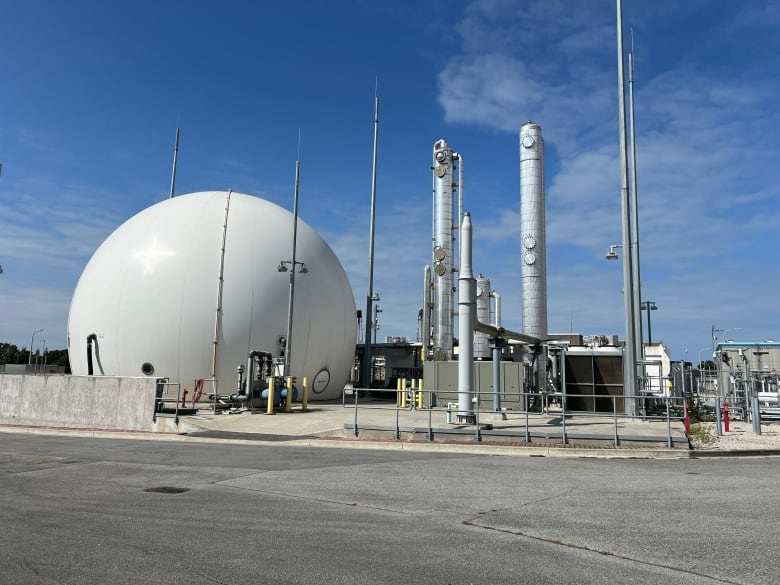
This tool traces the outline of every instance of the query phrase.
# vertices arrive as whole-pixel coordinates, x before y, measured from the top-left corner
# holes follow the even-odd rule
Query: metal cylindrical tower
[[[453,350],[453,269],[454,265],[453,226],[454,154],[444,138],[434,143],[433,154],[433,205],[434,209],[433,224],[433,297],[434,307],[432,323],[433,355],[434,360],[448,360],[452,358]]]
[[[546,241],[545,228],[544,173],[544,144],[540,126],[530,121],[520,128],[520,158],[521,266],[522,333],[542,339],[547,337]]]
[[[473,335],[475,330],[476,312],[476,281],[473,276],[472,267],[472,226],[469,212],[464,214],[461,230],[460,251],[461,266],[460,264],[458,295],[459,313],[459,344],[458,367],[458,407],[457,418],[459,423],[473,424],[475,420],[474,405],[474,368]]]
[[[478,321],[484,323],[490,323],[490,288],[491,284],[489,279],[480,274],[476,277],[476,316]],[[491,349],[489,346],[489,336],[481,332],[476,332],[474,340],[474,358],[485,360],[491,358]]]

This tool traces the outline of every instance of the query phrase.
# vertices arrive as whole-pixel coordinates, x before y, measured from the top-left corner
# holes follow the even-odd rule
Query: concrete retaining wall
[[[172,419],[159,419],[156,424],[153,419],[156,391],[155,378],[88,377],[57,375],[20,375],[0,374],[0,425],[18,425],[44,427],[149,431],[172,431]]]

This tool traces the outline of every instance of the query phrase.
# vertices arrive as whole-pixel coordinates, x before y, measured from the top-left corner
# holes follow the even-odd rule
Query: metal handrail
[[[672,447],[672,422],[681,422],[684,417],[684,397],[648,395],[644,394],[633,396],[624,395],[584,394],[573,395],[561,392],[549,392],[542,394],[535,392],[503,393],[506,399],[517,398],[517,403],[525,408],[514,410],[502,409],[501,414],[514,413],[524,415],[525,422],[524,429],[518,436],[525,435],[525,442],[530,442],[531,436],[530,430],[532,417],[561,416],[561,442],[567,445],[570,435],[566,423],[571,417],[586,418],[609,417],[613,419],[614,445],[618,446],[620,441],[619,424],[620,420],[666,421],[666,431],[667,446]],[[353,428],[356,437],[359,431],[359,410],[369,411],[380,410],[395,411],[395,433],[397,438],[401,438],[400,412],[428,411],[428,437],[431,441],[434,435],[433,412],[449,413],[452,409],[448,406],[432,406],[433,396],[441,392],[435,389],[414,390],[414,395],[401,406],[401,401],[381,403],[372,398],[372,403],[361,402],[360,393],[385,394],[388,398],[401,392],[407,393],[412,389],[404,388],[399,390],[381,389],[351,388],[352,400],[346,401],[347,391],[342,396],[342,407],[355,409]],[[618,401],[628,399],[660,401],[662,406],[658,415],[645,413],[632,415],[619,412],[617,407]],[[583,399],[609,399],[612,404],[611,412],[601,412],[567,409],[567,400],[575,397]],[[480,422],[480,414],[499,414],[490,409],[481,409],[480,398],[483,394],[492,398],[493,390],[489,392],[474,391],[475,423],[457,425],[462,428],[474,427],[475,440],[481,441],[483,437],[483,426]],[[542,399],[541,412],[532,412],[529,407],[532,398]],[[550,398],[558,398],[561,406],[560,411],[554,412],[550,410]],[[419,400],[414,397],[421,393],[426,399]]]

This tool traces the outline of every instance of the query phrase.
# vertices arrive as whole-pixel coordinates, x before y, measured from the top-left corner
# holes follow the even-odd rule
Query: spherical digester
[[[237,366],[246,362],[249,351],[259,350],[282,356],[287,326],[290,271],[278,272],[281,262],[291,265],[293,214],[272,203],[246,194],[210,191],[179,196],[151,206],[125,222],[100,245],[83,272],[72,298],[68,328],[70,361],[74,375],[87,375],[87,337],[94,333],[93,370],[95,375],[165,377],[190,389],[196,379],[217,377],[220,392],[233,392]],[[347,277],[334,252],[312,228],[299,219],[296,250],[295,296],[290,370],[298,378],[308,377],[312,399],[338,397],[348,379],[354,357],[356,330],[354,297]]]

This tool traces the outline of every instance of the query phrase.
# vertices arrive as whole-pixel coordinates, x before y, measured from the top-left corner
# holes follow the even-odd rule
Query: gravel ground
[[[716,436],[715,423],[700,423],[707,431],[709,440],[702,441],[692,437],[693,449],[710,451],[715,450],[724,451],[747,450],[780,450],[780,423],[761,424],[761,435],[757,435],[753,432],[752,423],[731,420],[729,433],[724,432],[721,437]]]

